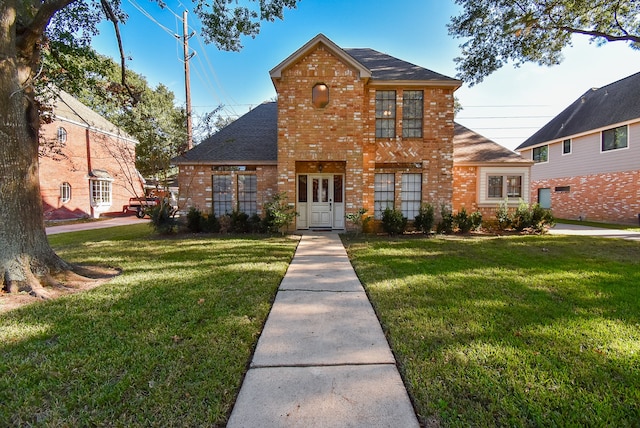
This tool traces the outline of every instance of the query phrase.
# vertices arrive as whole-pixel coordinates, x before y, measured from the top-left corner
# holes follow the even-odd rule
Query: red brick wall
[[[478,185],[477,180],[478,174],[477,167],[473,166],[455,166],[453,169],[453,186],[454,190],[453,195],[453,211],[457,213],[463,206],[467,212],[472,212],[478,210],[477,199],[477,189]]]
[[[143,194],[142,184],[135,171],[133,144],[96,131],[87,131],[84,127],[65,121],[57,121],[43,125],[41,129],[41,154],[39,164],[40,184],[46,219],[66,219],[88,217],[102,213],[120,213],[134,193]],[[89,173],[91,169],[99,169],[107,171],[114,180],[112,184],[112,202],[110,207],[101,207],[92,211],[90,199]],[[48,149],[48,142],[57,141],[57,129],[62,126],[67,131],[67,140],[63,147],[56,144],[53,146],[62,148],[60,154]],[[60,198],[60,185],[67,181],[71,186],[71,200],[63,204]]]
[[[353,212],[364,206],[373,215],[374,207],[374,174],[379,171],[397,168],[397,172],[405,170],[408,164],[413,164],[412,172],[423,173],[423,200],[438,206],[442,203],[451,208],[453,189],[453,88],[412,87],[407,89],[424,91],[424,125],[422,138],[405,139],[401,137],[380,139],[375,139],[375,87],[364,84],[355,71],[344,64],[321,44],[317,49],[281,73],[281,77],[276,83],[278,95],[278,189],[295,196],[296,161],[345,161],[345,191],[346,213]],[[329,104],[324,108],[313,107],[311,98],[312,88],[317,83],[323,83],[329,86]],[[396,127],[398,136],[402,134],[402,87],[383,87],[396,90]]]
[[[180,186],[178,201],[179,210],[186,212],[193,206],[203,212],[208,213],[212,211],[212,201],[213,195],[212,190],[212,175],[217,174],[232,174],[232,201],[237,202],[237,174],[255,174],[257,183],[257,213],[262,214],[264,204],[270,201],[273,195],[277,194],[277,165],[267,165],[252,167],[248,167],[246,171],[213,171],[212,165],[180,165],[178,181]]]
[[[632,171],[601,174],[567,178],[532,181],[531,192],[531,202],[538,202],[538,188],[551,188],[551,209],[556,218],[577,219],[628,224],[638,224],[638,215],[640,211],[640,170]],[[570,186],[569,192],[557,192],[554,188]]]

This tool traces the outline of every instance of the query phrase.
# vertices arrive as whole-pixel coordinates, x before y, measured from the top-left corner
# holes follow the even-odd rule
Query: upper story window
[[[312,92],[312,104],[317,108],[323,108],[327,106],[329,102],[329,89],[327,85],[323,83],[318,83],[313,87]]]
[[[601,147],[603,152],[606,151],[614,150],[628,147],[628,132],[627,125],[603,131],[602,132],[602,137],[601,139],[602,143]]]
[[[533,149],[533,161],[537,163],[546,162],[548,161],[548,145],[544,145],[546,146],[537,147]]]
[[[571,152],[572,140],[570,139],[565,139],[563,142],[563,149],[562,153],[565,154],[570,154]]]
[[[57,141],[60,143],[65,143],[67,140],[67,133],[66,129],[62,127],[58,127],[57,132]]]
[[[396,102],[396,92],[392,90],[388,91],[376,91],[376,138],[391,138],[395,137]]]
[[[420,138],[423,134],[423,91],[404,91],[403,96],[403,116],[402,133],[404,138]]]

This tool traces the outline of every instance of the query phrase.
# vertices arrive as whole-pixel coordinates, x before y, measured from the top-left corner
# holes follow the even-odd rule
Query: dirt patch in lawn
[[[76,266],[75,272],[66,272],[51,276],[57,285],[44,287],[48,297],[46,300],[58,298],[67,295],[90,290],[104,284],[120,274],[121,270],[113,267],[95,266]],[[26,292],[10,293],[0,290],[0,313],[7,312],[20,307],[42,301],[42,298],[35,297]]]

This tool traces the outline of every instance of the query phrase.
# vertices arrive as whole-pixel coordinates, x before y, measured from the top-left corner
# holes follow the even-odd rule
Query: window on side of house
[[[533,149],[533,161],[537,163],[546,162],[548,161],[548,145],[544,145],[546,146],[537,147]]]
[[[376,138],[391,138],[395,137],[396,101],[396,92],[392,90],[390,91],[376,91]]]
[[[603,152],[606,151],[614,150],[628,147],[628,132],[627,125],[626,125],[602,131],[602,137],[601,139],[602,143],[601,148]]]
[[[508,198],[519,198],[523,197],[522,188],[523,175],[488,175],[487,198],[495,199],[507,197]]]
[[[225,214],[232,212],[232,176],[230,175],[213,175],[213,212],[217,218]]]
[[[423,91],[404,91],[403,96],[403,116],[402,133],[404,138],[420,138],[423,134]]]
[[[386,208],[394,209],[395,189],[395,177],[393,173],[375,173],[374,190],[374,219],[382,219],[382,214]]]
[[[58,143],[66,143],[67,139],[67,133],[66,129],[62,127],[58,127],[57,132],[57,139]]]
[[[238,210],[250,216],[251,216],[257,213],[257,175],[246,175],[242,174],[238,176]]]
[[[308,199],[307,180],[308,180],[307,175],[299,175],[298,178],[298,202],[302,203],[306,203]]]
[[[90,182],[92,205],[97,207],[98,206],[111,206],[111,197],[112,189],[111,180],[101,179],[91,179]]]
[[[402,177],[401,210],[404,217],[408,219],[413,219],[418,215],[421,203],[422,195],[422,174],[418,173],[404,173]]]
[[[572,140],[570,139],[565,139],[563,142],[563,154],[570,154],[572,150]]]
[[[71,199],[71,185],[67,182],[65,182],[60,185],[60,200],[62,204],[69,202]]]

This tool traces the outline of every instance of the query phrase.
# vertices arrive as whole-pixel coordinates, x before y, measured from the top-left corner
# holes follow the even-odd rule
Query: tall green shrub
[[[415,218],[414,225],[417,230],[423,233],[429,233],[433,227],[435,220],[434,208],[430,203],[425,203],[421,205],[418,215]]]
[[[441,205],[441,219],[438,223],[436,227],[437,233],[446,234],[452,234],[454,230],[454,218],[452,213],[450,209],[448,209],[445,205]]]
[[[289,228],[295,218],[298,214],[295,210],[294,206],[288,204],[286,191],[273,195],[272,200],[265,204],[265,209],[266,213],[264,223],[267,231],[274,233],[280,232],[284,235],[285,231]]]
[[[177,228],[177,222],[175,217],[176,211],[172,205],[165,201],[161,201],[160,204],[153,207],[148,211],[151,219],[151,225],[156,233],[167,234],[175,233]]]

